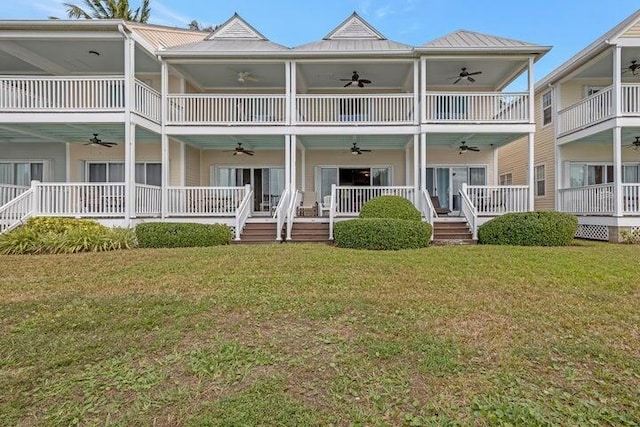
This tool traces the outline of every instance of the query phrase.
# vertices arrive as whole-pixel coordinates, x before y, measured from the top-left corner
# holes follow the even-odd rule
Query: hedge
[[[409,200],[403,197],[397,196],[386,195],[376,197],[368,201],[363,205],[359,214],[360,218],[384,218],[421,221],[421,214]]]
[[[143,248],[165,248],[188,247],[199,247],[225,245],[230,243],[232,235],[232,231],[228,226],[221,224],[210,224],[154,222],[156,223],[144,223],[137,226],[135,230],[139,246]]]
[[[422,248],[429,245],[432,231],[431,225],[425,222],[387,218],[362,218],[338,222],[334,225],[334,242],[337,247],[344,248],[380,250],[393,250]]]
[[[478,242],[484,244],[531,246],[563,246],[571,244],[577,230],[578,222],[575,216],[566,213],[547,211],[535,212],[511,213],[492,219],[478,228]]]

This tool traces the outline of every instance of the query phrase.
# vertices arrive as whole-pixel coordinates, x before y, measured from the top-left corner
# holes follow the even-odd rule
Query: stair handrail
[[[287,223],[286,240],[291,240],[292,236],[292,229],[294,220],[297,215],[298,211],[298,207],[302,201],[303,195],[302,191],[296,189],[294,194],[293,192],[292,195],[289,206],[287,217]]]
[[[435,220],[438,216],[434,206],[431,200],[430,195],[427,189],[423,189],[421,192],[422,199],[423,198],[421,206],[422,214],[424,217],[426,222],[430,224],[433,227]],[[431,240],[435,239],[434,238],[434,234],[432,230],[431,236]]]
[[[277,223],[276,232],[276,240],[281,242],[282,238],[282,229],[287,218],[289,211],[289,207],[291,192],[290,188],[286,188],[281,195],[280,199],[274,212],[273,218],[275,218]]]
[[[461,190],[459,191],[461,203],[461,211],[464,216],[469,224],[471,229],[472,235],[473,240],[477,240],[477,223],[478,215],[477,210],[467,193],[467,184],[463,182]]]
[[[248,183],[245,187],[245,194],[241,202],[236,210],[235,217],[235,240],[237,241],[241,240],[240,236],[246,222],[251,212],[251,203],[250,203],[253,198],[253,191]]]
[[[337,194],[336,184],[332,184],[331,189],[331,199],[329,213],[329,240],[334,240],[334,224],[336,213],[336,192]]]
[[[37,187],[33,186],[0,207],[0,234],[10,231],[24,222],[24,221],[35,213],[37,203],[36,198]]]

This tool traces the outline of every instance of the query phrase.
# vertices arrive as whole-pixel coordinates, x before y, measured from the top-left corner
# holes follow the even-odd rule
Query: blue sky
[[[320,39],[355,10],[389,39],[413,45],[418,45],[458,29],[466,29],[553,46],[553,50],[536,65],[536,81],[541,78],[574,54],[639,8],[640,4],[637,0],[531,0],[527,1],[507,0],[335,0],[310,1],[272,0],[151,0],[152,16],[150,22],[165,25],[184,26],[193,18],[204,24],[220,24],[237,12],[272,41],[289,46],[293,46]],[[65,17],[63,0],[30,0],[22,2],[11,0],[0,0],[0,19],[45,19],[50,16]],[[79,5],[82,0],[65,0]],[[130,0],[133,7],[140,0]]]

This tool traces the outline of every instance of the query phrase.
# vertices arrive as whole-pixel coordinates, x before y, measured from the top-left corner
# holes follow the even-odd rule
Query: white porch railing
[[[478,214],[477,210],[472,201],[469,197],[467,193],[467,187],[464,183],[459,193],[460,194],[461,208],[461,213],[466,219],[472,233],[473,240],[478,240]]]
[[[597,123],[613,116],[614,112],[612,100],[613,88],[608,87],[558,112],[558,131],[560,135],[563,135]]]
[[[167,216],[220,216],[233,217],[246,195],[247,187],[168,187],[167,192]]]
[[[161,212],[161,198],[162,194],[161,187],[157,186],[141,184],[135,184],[135,212],[137,216],[160,216]]]
[[[249,124],[254,125],[259,124],[264,125],[285,124],[285,95],[246,95],[240,94],[230,95],[208,94],[174,94],[168,96],[168,124],[219,124],[230,125]]]
[[[135,79],[135,88],[134,111],[144,117],[158,123],[161,121],[161,94],[149,86]]]
[[[296,98],[296,119],[298,124],[342,125],[365,124],[404,124],[413,123],[413,106],[414,98],[412,94],[313,94],[298,94]]]
[[[241,234],[245,224],[251,213],[251,206],[253,198],[253,191],[250,185],[247,185],[244,187],[245,191],[244,197],[241,201],[235,214],[235,229],[234,227],[235,239],[237,241],[241,240]]]
[[[476,186],[468,185],[465,187],[468,196],[471,202],[477,210],[478,215],[499,215],[512,212],[524,212],[529,211],[529,186]]]
[[[79,216],[110,217],[124,217],[125,191],[125,183],[39,183],[36,188],[36,204],[33,214],[51,216]]]
[[[615,202],[614,191],[615,187],[614,184],[601,184],[582,187],[559,189],[560,206],[563,212],[585,215],[594,214],[604,214],[609,215],[614,213]]]
[[[7,184],[0,183],[0,206],[4,205],[16,197],[29,189],[29,186],[22,186]]]
[[[640,184],[622,184],[623,206],[623,213],[628,214],[640,214]]]
[[[372,198],[384,195],[391,195],[404,197],[415,204],[414,191],[414,187],[406,186],[391,186],[379,187],[373,186],[369,187],[353,186],[336,186],[335,201],[335,214],[338,216],[357,216],[363,204]]]
[[[285,188],[275,209],[273,217],[276,219],[276,240],[281,242],[282,238],[282,229],[288,216],[291,195],[291,191],[289,188]]]
[[[0,111],[65,111],[88,112],[122,110],[125,104],[124,81],[124,76],[82,77],[35,76],[31,77],[19,76],[2,76],[0,80]]]
[[[529,104],[529,93],[481,92],[475,93],[427,92],[426,97],[426,122],[480,122],[529,123],[530,119]]]
[[[23,221],[33,214],[34,208],[34,194],[35,190],[33,187],[23,192],[9,202],[1,206],[0,207],[0,234],[9,231],[23,223]]]
[[[433,226],[436,218],[438,217],[437,213],[433,204],[428,190],[424,189],[420,192],[421,212],[426,222]],[[434,233],[432,228],[431,239],[429,240],[434,241]]]

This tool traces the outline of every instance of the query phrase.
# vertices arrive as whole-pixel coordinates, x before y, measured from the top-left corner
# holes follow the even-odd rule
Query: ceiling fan
[[[97,145],[105,147],[110,148],[118,144],[116,142],[112,142],[102,141],[102,140],[98,138],[98,134],[94,133],[92,138],[91,138],[87,141],[90,141],[84,144],[85,145]]]
[[[241,142],[238,142],[238,144],[236,148],[232,150],[224,150],[224,152],[232,152],[234,156],[237,155],[247,155],[252,156],[254,155],[254,151],[246,149],[243,147]]]
[[[460,73],[456,76],[451,77],[448,79],[457,79],[452,83],[455,84],[459,83],[462,79],[466,79],[468,81],[472,83],[476,81],[472,76],[482,74],[482,71],[468,72],[466,67],[462,67]]]
[[[640,65],[637,60],[632,60],[631,62],[630,60],[630,65],[622,69],[622,74],[625,74],[630,72],[634,76],[638,74],[638,70],[640,69]]]
[[[244,84],[258,82],[259,80],[255,77],[253,76],[251,72],[247,71],[242,71],[237,73],[237,77],[236,79],[238,83]]]
[[[634,141],[629,144],[623,146],[626,148],[631,148],[635,150],[640,150],[640,136],[636,136]]]
[[[345,81],[349,82],[345,84],[344,87],[348,87],[354,84],[361,88],[366,84],[372,84],[371,80],[365,79],[361,79],[360,76],[357,71],[353,71],[353,73],[350,79],[346,78],[341,78],[340,81]]]
[[[462,141],[461,144],[458,149],[459,149],[459,154],[463,154],[468,151],[479,152],[480,150],[478,147],[474,146],[467,146],[465,141]]]
[[[364,153],[365,152],[370,152],[373,150],[367,149],[360,149],[362,148],[358,147],[357,142],[353,142],[353,145],[350,150],[352,155],[360,155]]]

